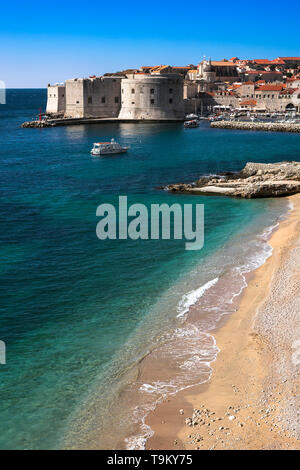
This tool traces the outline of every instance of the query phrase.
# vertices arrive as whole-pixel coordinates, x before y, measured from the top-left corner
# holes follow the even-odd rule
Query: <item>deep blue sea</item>
[[[40,129],[21,129],[19,124],[36,116],[40,107],[45,109],[46,89],[7,90],[7,105],[0,105],[0,152],[1,276],[0,339],[6,343],[6,365],[0,365],[0,418],[1,422],[0,449],[48,449],[66,447],[113,447],[121,444],[114,441],[115,432],[107,433],[107,419],[110,414],[111,429],[118,429],[130,448],[135,446],[134,437],[144,417],[135,413],[135,393],[120,411],[117,405],[121,392],[134,384],[141,359],[157,348],[162,364],[171,353],[177,360],[173,374],[164,379],[162,367],[147,383],[138,384],[140,410],[145,400],[149,410],[157,398],[179,388],[206,380],[209,374],[209,363],[216,355],[217,347],[204,332],[212,330],[222,315],[230,312],[229,305],[245,286],[245,273],[259,265],[270,253],[267,243],[268,227],[273,227],[288,209],[285,199],[246,200],[169,194],[156,188],[167,183],[192,181],[204,174],[241,170],[247,161],[274,162],[285,160],[300,160],[300,136],[295,134],[234,131],[210,129],[206,121],[198,129],[184,129],[181,123],[98,124]],[[118,205],[118,195],[127,195],[129,203],[205,204],[205,245],[201,251],[187,251],[181,240],[99,240],[96,236],[96,207],[104,202]],[[89,155],[93,142],[112,139],[131,147],[127,154],[101,158]],[[197,336],[190,337],[185,324],[189,308],[197,302],[201,309],[200,317],[189,321],[197,330]],[[175,336],[185,340],[176,357]],[[143,423],[140,436],[147,437],[148,431]],[[183,348],[186,356],[180,359]]]

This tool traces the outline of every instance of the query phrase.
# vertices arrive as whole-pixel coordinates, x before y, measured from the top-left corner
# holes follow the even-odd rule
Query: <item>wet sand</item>
[[[247,278],[248,285],[241,297],[238,310],[221,321],[217,330],[211,332],[214,336],[220,351],[216,361],[212,363],[213,373],[209,381],[205,384],[181,391],[158,406],[147,418],[146,423],[154,430],[154,435],[147,442],[146,449],[300,449],[299,394],[300,335],[300,194],[289,198],[294,208],[272,236],[269,242],[273,248],[273,254],[265,263]]]

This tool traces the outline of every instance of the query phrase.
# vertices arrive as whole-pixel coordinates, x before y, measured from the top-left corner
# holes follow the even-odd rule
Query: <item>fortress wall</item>
[[[77,118],[84,117],[84,111],[83,88],[83,79],[72,79],[66,81],[66,111],[65,113],[66,117],[72,117]]]
[[[63,85],[53,85],[55,86],[48,85],[47,94],[47,102],[46,113],[51,114],[64,113],[66,108],[66,95],[65,86]]]
[[[121,106],[121,110],[119,116],[120,119],[146,120],[180,120],[184,119],[183,84],[183,80],[181,76],[174,74],[156,76],[148,75],[150,76],[136,74],[133,78],[122,79],[121,84],[121,95],[122,99]]]
[[[120,111],[121,93],[121,78],[117,77],[96,77],[94,78],[88,78],[67,80],[66,85],[66,116],[78,118],[78,117],[95,118],[117,117]]]
[[[121,105],[121,78],[115,77],[100,77],[93,79],[88,79],[84,80],[83,85],[84,115],[86,117],[118,117]]]

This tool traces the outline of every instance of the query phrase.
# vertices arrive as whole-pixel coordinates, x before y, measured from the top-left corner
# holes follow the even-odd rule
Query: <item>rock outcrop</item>
[[[55,124],[47,120],[41,120],[39,121],[28,121],[24,122],[21,126],[21,128],[38,128],[53,127],[54,125]]]
[[[277,197],[291,195],[300,192],[300,162],[285,162],[270,164],[253,163],[249,162],[241,172],[236,173],[228,172],[212,176],[205,176],[192,183],[180,183],[167,185],[166,189],[172,192],[180,192],[207,195],[220,195],[247,198]]]

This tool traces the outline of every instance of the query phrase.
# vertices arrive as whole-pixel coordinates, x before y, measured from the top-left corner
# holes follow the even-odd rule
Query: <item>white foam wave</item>
[[[209,289],[218,282],[219,278],[215,278],[197,289],[191,291],[183,296],[181,301],[179,303],[177,309],[178,313],[177,317],[180,317],[184,315],[188,312],[190,307],[196,303],[203,295],[205,291]]]
[[[189,324],[174,330],[173,335],[174,344],[170,336],[170,347],[174,349],[172,354],[178,358],[178,371],[182,371],[182,375],[180,374],[167,381],[155,381],[151,383],[145,383],[140,386],[140,391],[152,396],[154,401],[151,408],[155,409],[164,397],[176,394],[180,391],[194,386],[198,383],[206,383],[212,375],[211,363],[215,361],[220,350],[217,346],[214,336],[207,332],[216,325],[210,325],[201,330],[195,325]],[[220,294],[207,292],[220,281],[220,286],[222,290],[222,277],[217,277],[207,282],[198,288],[183,295],[177,306],[177,317],[181,317],[188,313],[191,306],[195,304],[205,294],[203,309],[209,312],[215,311],[221,314],[215,318],[217,323],[222,316],[233,311],[229,306],[233,304],[235,298],[239,296],[247,286],[246,274],[260,267],[272,254],[273,249],[268,241],[273,231],[279,226],[279,222],[264,230],[257,238],[256,252],[252,253],[244,263],[231,268],[227,275],[233,276],[231,285],[235,287],[235,292],[224,291]],[[126,449],[145,449],[147,440],[154,434],[153,430],[144,423],[151,409],[147,408],[139,416],[139,422],[141,423],[140,434],[133,436],[126,440]],[[219,305],[213,305],[205,304],[206,295],[215,297]],[[185,339],[187,340],[183,349],[182,344]]]

